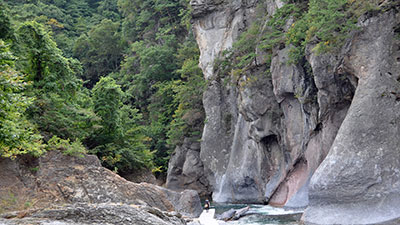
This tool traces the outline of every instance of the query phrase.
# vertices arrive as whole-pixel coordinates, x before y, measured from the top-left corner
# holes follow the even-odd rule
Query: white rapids
[[[199,218],[199,221],[201,225],[217,225],[219,224],[217,220],[214,218],[215,214],[215,209],[211,209],[207,210],[203,210],[203,211]]]

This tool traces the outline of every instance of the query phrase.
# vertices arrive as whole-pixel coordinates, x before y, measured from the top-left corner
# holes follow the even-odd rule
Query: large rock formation
[[[199,197],[196,191],[190,190],[186,190],[180,193],[163,188],[152,184],[144,183],[139,184],[128,181],[107,169],[103,168],[96,156],[86,156],[83,158],[67,156],[57,151],[50,151],[44,156],[37,159],[29,157],[21,157],[14,161],[7,159],[0,159],[0,178],[6,178],[1,180],[0,185],[0,197],[2,208],[6,209],[22,210],[27,203],[32,206],[40,208],[54,205],[80,203],[100,204],[105,203],[109,204],[114,203],[130,205],[135,205],[156,208],[162,211],[175,211],[187,217],[196,217],[200,215],[202,211]],[[21,202],[21,206],[17,207],[19,202]]]
[[[201,52],[200,66],[208,83],[203,99],[206,115],[206,121],[203,133],[200,154],[202,165],[196,175],[207,177],[214,200],[220,202],[247,202],[266,203],[292,207],[309,206],[303,219],[308,222],[325,224],[342,223],[355,214],[359,215],[349,223],[365,223],[373,217],[376,222],[397,218],[400,214],[394,205],[398,203],[399,167],[399,123],[400,86],[399,79],[399,24],[398,1],[381,1],[383,9],[360,17],[359,28],[340,50],[334,54],[315,55],[311,50],[314,46],[307,46],[305,60],[295,65],[288,64],[288,46],[273,49],[271,66],[263,64],[263,54],[258,54],[251,68],[246,70],[235,85],[231,85],[229,76],[224,76],[214,64],[223,51],[230,48],[241,32],[251,24],[258,1],[192,0],[194,32]],[[271,16],[284,3],[278,0],[267,0],[262,2]],[[372,213],[372,208],[383,205],[382,210]],[[270,69],[271,76],[265,76],[266,69]]]
[[[79,225],[102,224],[106,225],[119,224],[128,225],[132,224],[139,225],[181,225],[186,224],[178,214],[163,212],[155,208],[122,204],[102,203],[98,204],[80,203],[71,205],[57,206],[50,209],[46,209],[26,211],[15,213],[7,213],[3,215],[3,218],[0,217],[0,224],[9,225],[27,224],[44,225],[48,225],[52,224],[57,225]]]
[[[203,133],[200,156],[204,166],[204,171],[212,187],[213,199],[219,202],[245,202],[266,203],[298,207],[308,205],[308,183],[313,173],[326,155],[344,118],[354,92],[354,87],[348,78],[336,79],[332,68],[323,68],[318,74],[309,74],[305,63],[301,65],[288,65],[288,48],[276,49],[273,56],[271,67],[267,68],[262,59],[262,55],[259,55],[252,69],[243,74],[238,85],[227,85],[227,79],[218,74],[218,68],[214,68],[214,60],[220,56],[222,51],[230,48],[241,32],[245,30],[252,22],[258,1],[206,1],[201,4],[192,0],[195,9],[193,23],[196,36],[201,52],[200,65],[209,84],[203,98],[207,119]],[[283,1],[264,1],[264,6],[270,15],[283,5]],[[264,75],[267,69],[271,69],[271,76]]]
[[[358,85],[351,105],[328,155],[311,179],[310,190],[310,205],[307,209],[303,218],[307,223],[318,224],[374,224],[383,223],[396,224],[400,223],[400,165],[400,43],[399,36],[400,30],[400,22],[399,3],[396,8],[390,9],[383,13],[369,18],[362,18],[359,23],[361,31],[356,33],[349,43],[339,68],[342,74],[352,74],[358,78]],[[321,67],[320,58],[310,54],[310,61],[315,63],[312,68]]]
[[[200,158],[200,143],[196,140],[185,138],[184,142],[182,146],[177,146],[175,150],[172,154],[169,163],[168,170],[168,174],[166,182],[166,187],[173,190],[181,191],[187,189],[191,189],[197,191],[201,197],[205,197],[209,195],[209,190],[208,181],[204,173],[204,167],[202,162]]]

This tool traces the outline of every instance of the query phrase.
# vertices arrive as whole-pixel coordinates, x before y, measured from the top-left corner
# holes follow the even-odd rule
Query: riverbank
[[[0,159],[0,184],[0,224],[29,224],[30,220],[34,224],[48,224],[48,221],[69,224],[132,224],[151,225],[155,224],[176,225],[186,224],[185,218],[196,218],[201,214],[202,210],[199,196],[196,191],[188,190],[177,192],[156,185],[145,183],[136,183],[130,182],[109,170],[101,166],[97,157],[89,155],[82,157],[67,156],[57,151],[50,151],[40,158],[26,157],[21,156],[14,160]],[[138,218],[141,223],[135,223]]]

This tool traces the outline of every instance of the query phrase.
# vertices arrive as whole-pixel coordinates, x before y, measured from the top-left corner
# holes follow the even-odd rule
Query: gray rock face
[[[154,208],[133,206],[122,204],[104,204],[106,203],[96,204],[81,203],[77,204],[57,207],[49,209],[27,212],[26,211],[23,218],[19,218],[18,214],[13,218],[14,214],[4,214],[9,219],[0,218],[0,224],[14,225],[21,224],[54,225],[80,224],[84,225],[95,224],[120,224],[151,225],[181,225],[186,224],[180,215],[171,213],[163,212]]]
[[[193,16],[199,16],[205,13],[211,12],[219,8],[224,1],[225,0],[191,0],[190,3],[193,9]]]
[[[229,78],[224,78],[214,66],[214,60],[219,57],[222,51],[230,48],[241,32],[250,24],[253,19],[257,1],[233,1],[215,4],[211,7],[199,7],[195,13],[193,22],[196,38],[201,51],[200,66],[209,85],[203,97],[203,102],[207,118],[203,133],[200,155],[213,195],[213,200],[219,202],[264,203],[294,207],[305,207],[308,203],[308,184],[313,173],[325,157],[345,116],[355,89],[348,78],[337,80],[331,67],[321,67],[318,73],[308,74],[306,64],[288,65],[288,48],[275,50],[270,68],[262,63],[262,55],[257,56],[253,68],[242,75],[237,86],[231,85]],[[270,16],[284,3],[280,1],[269,0],[263,3]],[[326,57],[328,63],[335,63],[335,57]],[[264,75],[266,69],[271,69],[271,76]]]
[[[195,190],[203,197],[209,195],[208,181],[204,173],[204,167],[202,162],[200,158],[200,143],[197,141],[192,141],[188,138],[185,138],[183,146],[177,146],[169,162],[167,178],[166,185],[167,188],[172,190],[181,191],[185,189],[190,189]]]
[[[366,19],[360,22],[362,30],[354,36],[347,49],[348,53],[340,66],[342,73],[352,74],[358,78],[358,84],[353,101],[341,126],[328,155],[311,179],[310,188],[310,204],[305,213],[303,219],[309,224],[376,224],[380,223],[397,224],[400,218],[400,199],[399,195],[400,189],[400,99],[398,93],[400,93],[400,50],[400,40],[396,38],[396,28],[400,23],[400,14],[393,9],[378,16]]]
[[[226,74],[220,74],[214,66],[215,59],[220,56],[222,51],[230,48],[241,32],[251,23],[257,1],[203,1],[203,5],[196,5],[193,22],[196,38],[201,51],[200,66],[208,83],[207,89],[203,96],[203,101],[207,118],[203,133],[200,154],[204,173],[208,180],[214,202],[266,203],[290,207],[307,207],[303,220],[310,224],[371,224],[387,222],[396,223],[400,214],[398,208],[400,202],[399,193],[400,90],[399,11],[398,1],[385,1],[381,4],[393,5],[392,9],[368,14],[360,18],[360,31],[355,32],[340,52],[315,56],[311,45],[306,47],[306,58],[296,65],[287,65],[289,47],[274,49],[270,68],[262,63],[263,55],[257,50],[258,54],[251,68],[241,75],[241,79],[233,85]],[[283,3],[277,0],[267,0],[264,7],[271,16]],[[270,76],[265,76],[265,69],[270,69]]]
[[[225,84],[231,81],[218,78],[214,72],[214,60],[219,56],[222,51],[231,47],[234,41],[242,30],[248,25],[245,21],[251,18],[254,10],[255,1],[230,1],[223,4],[216,2],[213,3],[214,11],[204,9],[195,13],[194,29],[201,53],[200,58],[200,67],[202,68],[205,78],[209,83],[208,87],[203,96],[203,104],[205,108],[206,116],[206,120],[205,127],[203,131],[200,156],[204,166],[204,172],[214,192],[214,199],[218,199],[219,194],[215,194],[222,188],[224,182],[223,177],[228,167],[231,149],[239,116],[239,110],[237,102],[238,92],[235,88]]]
[[[155,184],[159,183],[156,178],[153,174],[151,170],[152,169],[143,169],[141,170],[135,171],[131,173],[122,175],[125,179],[132,182],[138,183],[147,182],[145,183]]]
[[[175,202],[179,203],[175,205],[175,210],[185,216],[190,217],[198,217],[202,213],[203,209],[199,203],[201,201],[197,192],[193,190],[186,190],[182,192],[180,197],[178,201]]]
[[[213,191],[220,186],[222,178],[228,165],[230,152],[238,116],[238,108],[236,103],[237,93],[236,89],[224,84],[229,82],[229,80],[223,81],[214,74],[214,61],[224,49],[230,48],[239,31],[245,27],[244,19],[249,13],[248,5],[241,1],[226,1],[223,5],[212,1],[214,11],[203,10],[196,14],[198,18],[194,20],[194,30],[200,49],[200,66],[202,69],[206,80],[208,80],[209,84],[203,96],[203,103],[206,115],[206,121],[202,137],[200,157],[204,166],[204,173]]]
[[[25,165],[20,161],[3,160],[0,164],[0,177],[5,176],[18,175],[6,183],[2,183],[0,191],[0,198],[7,196],[9,192],[25,201],[36,201],[35,198],[43,202],[40,206],[45,206],[60,203],[120,203],[147,206],[157,208],[163,211],[179,211],[183,216],[194,217],[198,217],[201,213],[202,209],[199,197],[195,191],[176,192],[171,190],[147,183],[141,183],[139,184],[128,181],[107,169],[102,167],[96,156],[88,156],[81,158],[66,156],[56,151],[52,151],[40,158],[34,163],[38,169],[35,173],[29,170],[30,165]],[[2,167],[14,168],[14,171],[3,170]]]

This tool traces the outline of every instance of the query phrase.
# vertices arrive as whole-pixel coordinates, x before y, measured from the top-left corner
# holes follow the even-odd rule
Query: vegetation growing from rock
[[[266,10],[266,1],[259,1],[257,11],[256,18],[249,27],[234,44],[232,48],[224,52],[220,58],[216,62],[215,67],[220,75],[227,74],[231,74],[235,83],[242,85],[250,82],[239,82],[241,76],[252,67],[264,64],[267,67],[266,74],[270,74],[269,68],[274,50],[283,48],[286,46],[290,47],[290,63],[304,63],[305,51],[306,44],[314,46],[311,50],[318,54],[331,53],[341,48],[346,40],[357,27],[358,18],[363,15],[367,16],[383,10],[389,5],[382,5],[380,1],[372,0],[361,1],[347,0],[312,0],[308,1],[302,0],[286,0],[284,6],[280,8],[272,15],[265,14]],[[262,55],[262,61],[257,61],[257,55]]]

